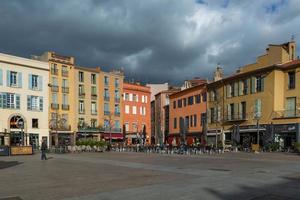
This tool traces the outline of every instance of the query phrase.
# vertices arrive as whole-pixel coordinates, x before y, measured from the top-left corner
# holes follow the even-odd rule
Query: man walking
[[[41,160],[47,160],[46,155],[47,145],[45,140],[42,141],[41,150],[41,154],[42,152],[41,156]]]

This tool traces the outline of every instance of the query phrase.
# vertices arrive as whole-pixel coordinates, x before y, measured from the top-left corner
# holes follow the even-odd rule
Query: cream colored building
[[[24,145],[31,145],[36,149],[41,143],[42,139],[45,139],[49,143],[48,115],[49,95],[47,86],[49,82],[49,70],[48,63],[14,56],[5,54],[0,54],[0,135],[0,145],[9,145],[13,146]]]
[[[232,143],[241,145],[246,148],[258,143],[263,147],[267,147],[276,142],[283,148],[292,148],[295,143],[300,141],[300,78],[299,70],[300,68],[300,62],[296,57],[296,43],[292,41],[278,45],[269,45],[264,55],[258,57],[256,63],[244,66],[238,69],[235,74],[208,84],[208,131],[207,136],[210,143],[225,141],[226,144]],[[216,141],[215,134],[219,135]]]

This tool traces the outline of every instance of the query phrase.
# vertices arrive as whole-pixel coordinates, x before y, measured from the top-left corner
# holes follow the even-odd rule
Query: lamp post
[[[258,148],[259,150],[259,144],[260,146],[259,142],[260,140],[259,125],[259,120],[261,116],[260,112],[256,112],[254,118],[256,121],[257,135],[257,142]]]

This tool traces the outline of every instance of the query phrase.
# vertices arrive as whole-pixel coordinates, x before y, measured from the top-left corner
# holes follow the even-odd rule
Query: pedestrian
[[[45,140],[42,141],[41,150],[41,160],[47,160],[46,155],[47,145]]]

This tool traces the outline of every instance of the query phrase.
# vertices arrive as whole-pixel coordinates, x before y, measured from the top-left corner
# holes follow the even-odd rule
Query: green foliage
[[[296,142],[294,145],[295,149],[297,149],[300,153],[300,142]]]
[[[107,146],[107,142],[102,140],[100,141],[98,141],[90,139],[84,140],[86,139],[83,139],[76,141],[76,145],[79,146],[83,145],[87,146],[91,146],[92,148],[92,146],[103,147]]]
[[[280,146],[278,142],[274,143],[273,143],[269,145],[269,149],[272,151],[277,151],[278,150]]]

